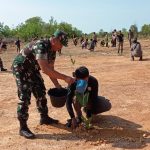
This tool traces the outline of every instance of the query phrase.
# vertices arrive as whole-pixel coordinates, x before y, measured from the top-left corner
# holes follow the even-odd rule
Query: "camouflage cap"
[[[61,40],[62,45],[66,47],[67,45],[68,47],[68,38],[66,33],[65,32],[58,29],[57,29],[54,34],[54,35],[56,38],[61,37],[62,37]]]
[[[57,37],[64,35],[66,35],[66,33],[58,29],[54,32],[54,36]]]

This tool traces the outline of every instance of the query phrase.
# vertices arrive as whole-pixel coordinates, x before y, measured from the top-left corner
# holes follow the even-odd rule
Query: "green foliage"
[[[126,28],[122,28],[122,32],[126,38],[128,36],[128,32]]]
[[[141,30],[140,34],[144,36],[145,37],[149,37],[150,35],[150,24],[148,25],[144,24],[141,29]]]
[[[31,38],[36,36],[40,36],[38,37],[42,36],[42,30],[44,23],[40,17],[34,17],[32,18],[31,18],[25,21],[25,24],[19,24],[21,25],[17,26],[16,31],[17,29],[17,35],[26,41]]]
[[[47,23],[42,20],[42,18],[37,16],[38,17],[33,17],[28,19],[23,23],[19,24],[17,27],[12,29],[8,26],[3,23],[0,22],[0,38],[6,37],[19,37],[23,40],[27,41],[36,36],[41,37],[49,37],[58,29],[64,30],[67,34],[68,33],[69,38],[71,38],[73,34],[74,35],[77,37],[81,37],[83,34],[81,30],[79,30],[75,27],[74,27],[70,24],[65,22],[57,23],[57,21],[51,16],[49,21]],[[144,24],[142,27],[140,33],[136,24],[132,25],[131,24],[130,28],[134,33],[135,37],[136,36],[140,35],[142,37],[149,37],[150,35],[150,24]],[[97,34],[99,38],[104,38],[106,34],[106,32],[102,29],[100,29],[100,30]],[[126,37],[128,33],[127,29],[123,28],[122,31],[125,36]],[[93,36],[93,32],[87,35],[88,38],[92,38]],[[111,35],[111,32],[107,34]]]
[[[76,28],[72,27],[72,25],[65,22],[61,22],[58,26],[58,29],[62,30],[67,33],[69,38],[73,37],[72,36],[72,35],[76,35],[78,37],[82,35],[82,31],[81,31]]]
[[[91,129],[92,127],[91,120],[92,122],[92,117],[87,119],[88,118],[86,118],[83,116],[81,117],[83,122],[86,129]]]
[[[74,27],[72,29],[72,35],[77,35],[75,36],[80,37],[82,35],[82,31],[77,29],[78,28]]]
[[[4,37],[3,36],[3,23],[0,23],[0,38]]]
[[[0,23],[0,38],[6,37],[10,37],[11,35],[11,28],[10,30],[9,26],[5,25],[2,23]]]
[[[105,33],[107,33],[102,29],[101,28],[98,35],[100,38],[104,38],[105,37]]]
[[[53,34],[58,28],[58,24],[56,20],[55,21],[53,17],[51,17],[48,23],[44,23],[43,26],[42,32],[44,37],[46,36],[50,37],[52,34],[53,36]]]
[[[36,16],[38,17],[33,17],[26,20],[25,23],[23,23],[19,24],[16,28],[11,30],[8,26],[4,26],[3,23],[0,23],[0,37],[19,37],[24,40],[26,41],[31,39],[31,38],[36,36],[41,37],[48,37],[52,36],[53,33],[58,29],[60,29],[68,33],[69,37],[72,37],[73,34],[76,34],[77,36],[81,36],[82,33],[83,32],[74,27],[72,27],[72,25],[65,22],[61,22],[59,25],[57,22],[52,16],[47,24],[41,19],[43,18]]]
[[[132,32],[133,32],[135,37],[138,37],[138,28],[136,24],[132,25],[131,24],[130,28]]]
[[[130,28],[134,33],[138,33],[138,28],[136,24],[132,25],[131,24]]]

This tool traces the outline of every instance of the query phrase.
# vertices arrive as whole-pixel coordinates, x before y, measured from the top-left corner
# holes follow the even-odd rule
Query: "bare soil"
[[[118,56],[116,48],[111,48],[102,47],[98,44],[94,52],[91,52],[87,50],[82,50],[80,46],[75,47],[71,42],[68,48],[62,49],[62,55],[57,57],[55,68],[59,71],[66,74],[71,75],[75,68],[79,66],[84,65],[88,67],[91,74],[97,78],[100,86],[99,90],[99,94],[109,99],[112,104],[112,109],[108,112],[95,116],[94,117],[94,129],[88,130],[84,130],[83,128],[79,128],[74,131],[65,127],[66,121],[69,117],[65,107],[61,108],[56,108],[52,107],[49,97],[47,95],[49,111],[49,116],[59,119],[60,123],[58,125],[54,126],[39,125],[39,114],[37,111],[34,97],[32,97],[29,112],[30,116],[28,122],[30,128],[36,135],[36,139],[32,140],[25,139],[25,138],[18,135],[19,125],[16,113],[17,101],[18,101],[16,85],[10,68],[13,60],[16,54],[16,48],[13,46],[9,46],[7,51],[2,54],[0,54],[4,62],[4,66],[9,70],[6,72],[0,72],[0,150],[44,150],[48,149],[59,150],[80,150],[84,149],[89,150],[112,150],[137,149],[150,150],[150,70],[150,40],[141,40],[144,56],[144,61],[138,61],[137,57],[134,62],[130,60],[130,51],[129,44],[126,40],[125,44],[123,56]],[[50,79],[46,75],[42,74],[44,79],[47,90],[50,88],[54,87]],[[70,60],[70,54],[76,62],[74,66]],[[65,82],[60,81],[64,87],[67,86]]]

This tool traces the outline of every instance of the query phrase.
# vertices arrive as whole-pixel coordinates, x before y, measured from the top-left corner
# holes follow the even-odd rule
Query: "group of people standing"
[[[121,55],[123,54],[124,44],[124,35],[121,30],[119,31],[118,31],[115,29],[114,29],[111,35],[111,47],[117,47],[117,52],[120,56]],[[89,40],[87,34],[86,34],[80,38],[80,42],[82,49],[87,49],[93,51],[94,51],[95,46],[96,46],[98,41],[97,36],[98,35],[94,32],[93,31],[93,35],[89,42]],[[110,47],[109,44],[109,33],[107,32],[105,32],[105,36],[104,41],[103,39],[100,43],[101,46],[105,46],[109,48]],[[130,28],[128,34],[128,35],[127,39],[128,37],[130,48],[132,44],[135,36],[134,35],[133,31]],[[73,36],[73,42],[75,46],[77,46],[79,38],[74,35]]]
[[[128,34],[128,36],[127,37],[129,42],[131,53],[131,60],[135,61],[134,60],[134,57],[140,57],[139,61],[140,60],[142,60],[142,51],[141,44],[137,41],[137,37],[135,37],[134,33],[130,28]],[[111,47],[117,47],[117,51],[118,55],[122,55],[123,54],[124,44],[124,35],[121,31],[121,30],[117,32],[117,31],[115,28],[113,32],[112,31],[111,40]],[[108,43],[109,41],[109,36],[107,32],[106,32],[105,36],[105,40],[101,41],[101,45],[103,46],[106,45],[104,46],[109,47]]]
[[[117,51],[119,55],[120,53],[122,56],[123,52],[123,47],[124,39],[124,35],[121,31],[121,30],[117,32],[117,31],[115,28],[113,32],[112,31],[111,44],[112,47],[117,47]]]

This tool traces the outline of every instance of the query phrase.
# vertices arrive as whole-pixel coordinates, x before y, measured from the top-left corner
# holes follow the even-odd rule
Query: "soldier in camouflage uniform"
[[[62,86],[58,83],[57,79],[61,79],[70,84],[75,81],[74,80],[73,78],[60,73],[54,70],[54,62],[56,54],[56,50],[57,52],[63,45],[67,46],[67,41],[65,37],[65,33],[61,31],[57,30],[54,35],[53,42],[51,39],[50,41],[46,40],[34,40],[30,43],[23,49],[20,52],[16,57],[13,62],[13,63],[12,67],[14,76],[15,76],[18,90],[18,95],[19,99],[17,111],[18,119],[20,123],[20,129],[19,134],[27,138],[34,138],[35,136],[30,130],[27,125],[27,121],[29,116],[28,111],[28,107],[30,103],[31,95],[32,92],[33,94],[36,99],[36,105],[41,117],[40,122],[41,126],[42,124],[46,124],[48,125],[54,123],[58,123],[58,120],[53,119],[48,116],[48,111],[46,95],[46,89],[44,83],[44,82],[40,73],[40,69],[47,75],[49,76],[57,88],[61,87]]]

